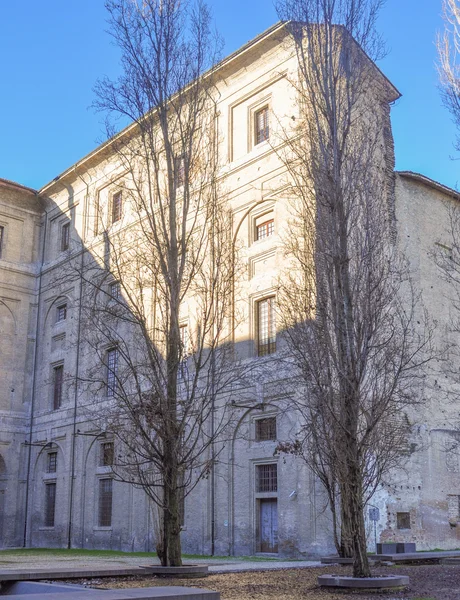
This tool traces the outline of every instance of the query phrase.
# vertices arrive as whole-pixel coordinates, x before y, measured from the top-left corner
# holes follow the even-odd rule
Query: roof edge
[[[422,174],[416,172],[410,171],[395,171],[395,175],[396,174],[404,178],[416,181],[443,193],[455,199],[460,200],[460,192],[453,189],[445,185]]]
[[[39,192],[36,190],[10,180],[2,178],[0,178],[0,186],[7,187],[24,191],[35,196],[39,196]]]

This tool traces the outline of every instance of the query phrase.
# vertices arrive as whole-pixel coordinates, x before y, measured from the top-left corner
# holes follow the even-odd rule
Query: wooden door
[[[259,527],[260,535],[260,552],[273,553],[278,552],[278,522],[277,499],[260,499],[259,511],[260,519]]]
[[[4,503],[5,495],[5,491],[1,489],[0,490],[0,548],[2,548],[4,544],[3,530],[4,526],[4,513],[5,501]]]

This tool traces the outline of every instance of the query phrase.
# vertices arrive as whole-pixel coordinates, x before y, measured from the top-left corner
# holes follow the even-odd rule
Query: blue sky
[[[92,89],[98,77],[105,75],[114,76],[118,73],[118,54],[106,32],[104,0],[23,0],[19,3],[3,2],[1,9],[2,32],[0,36],[0,176],[38,189],[93,149],[103,138],[102,117],[88,108],[93,100]],[[435,38],[436,32],[442,28],[441,0],[387,0],[378,27],[387,42],[389,53],[379,66],[403,95],[392,109],[393,132],[395,137],[397,169],[420,172],[451,187],[460,187],[460,157],[453,147],[455,132],[450,116],[442,105],[437,85]],[[225,40],[225,54],[230,53],[278,20],[271,0],[210,0],[218,29]]]

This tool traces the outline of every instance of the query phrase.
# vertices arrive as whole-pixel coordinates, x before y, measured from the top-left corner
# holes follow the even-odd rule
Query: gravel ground
[[[410,586],[403,590],[383,592],[363,592],[351,593],[346,591],[321,589],[317,585],[317,576],[325,573],[351,574],[351,568],[334,566],[319,568],[302,568],[257,572],[213,574],[204,579],[176,579],[172,580],[148,577],[138,578],[133,577],[87,580],[79,580],[78,583],[84,583],[94,587],[106,588],[149,587],[169,585],[200,587],[215,590],[221,592],[221,600],[357,600],[375,600],[379,599],[392,600],[460,600],[460,566],[426,565],[404,566],[382,567],[372,569],[375,575],[393,574],[410,576]]]

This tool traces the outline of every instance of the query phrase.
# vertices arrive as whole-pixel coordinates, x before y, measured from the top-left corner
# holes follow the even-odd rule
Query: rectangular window
[[[63,364],[58,366],[54,367],[53,372],[53,409],[56,410],[60,408],[62,403],[63,380],[64,370]]]
[[[50,452],[49,454],[48,452],[47,471],[49,473],[56,473],[57,467],[57,452]]]
[[[45,527],[54,527],[55,521],[55,515],[56,493],[56,483],[46,483],[45,486],[45,510],[44,521]]]
[[[110,527],[112,524],[112,479],[99,479],[99,496],[98,525],[101,527]]]
[[[400,529],[411,529],[410,517],[410,513],[408,512],[397,512],[397,528]]]
[[[61,228],[61,251],[66,251],[69,249],[70,239],[70,223],[64,223]]]
[[[264,222],[259,225],[257,225],[256,230],[256,240],[260,240],[268,237],[274,234],[274,220],[272,219]]]
[[[182,155],[177,157],[176,156],[175,162],[176,180],[178,188],[179,187],[183,186],[185,183],[185,157]]]
[[[118,348],[113,348],[107,351],[107,396],[113,397],[117,388],[117,379],[118,357]]]
[[[112,199],[112,223],[114,223],[120,220],[122,215],[122,192],[120,191],[113,194]]]
[[[276,440],[276,417],[266,417],[268,418],[257,419],[255,422],[255,438],[257,442],[266,441],[271,441]]]
[[[109,285],[109,289],[110,297],[115,300],[118,300],[120,297],[120,282],[118,281],[114,281]]]
[[[67,310],[67,305],[65,304],[61,304],[63,305],[58,306],[56,310],[56,322],[60,322],[66,320]]]
[[[180,327],[180,336],[181,350],[181,354],[182,358],[186,357],[188,353],[188,341],[189,343],[188,334],[188,327],[187,325],[183,325],[181,326]]]
[[[277,464],[267,464],[265,465],[257,465],[256,492],[262,493],[267,492],[277,492]]]
[[[255,122],[254,121],[255,133],[254,137],[255,145],[260,144],[260,143],[269,139],[269,110],[268,106],[266,106],[255,112],[254,116]]]
[[[2,226],[0,226],[0,258],[2,257],[4,240],[4,227]]]
[[[102,442],[100,449],[100,466],[112,466],[114,457],[114,445],[112,441],[108,442]]]
[[[257,340],[258,356],[265,356],[274,353],[276,350],[276,333],[275,310],[275,297],[271,297],[257,302]]]

